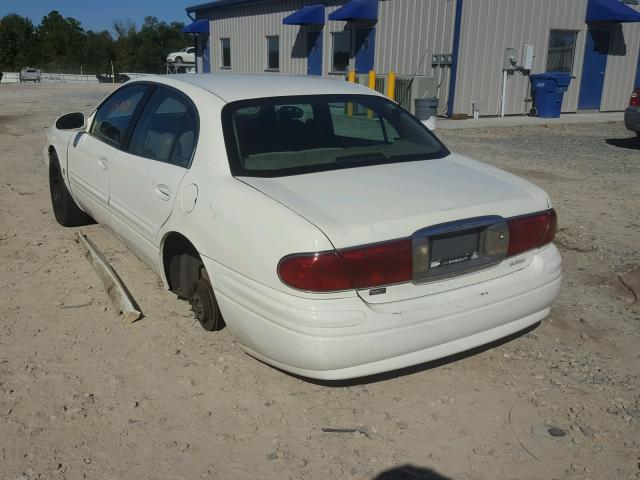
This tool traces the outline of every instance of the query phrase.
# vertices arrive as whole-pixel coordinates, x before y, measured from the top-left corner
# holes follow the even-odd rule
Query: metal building
[[[440,114],[474,115],[525,114],[531,106],[529,74],[549,71],[570,73],[572,79],[562,105],[562,112],[624,110],[635,83],[640,84],[640,7],[638,0],[329,0],[319,4],[317,0],[219,0],[186,8],[193,21],[185,30],[195,34],[198,54],[197,71],[318,75],[343,79],[350,69],[363,76],[373,69],[382,77],[392,70],[402,79],[416,75],[433,81],[427,89],[439,98]],[[412,92],[414,97],[425,92]]]

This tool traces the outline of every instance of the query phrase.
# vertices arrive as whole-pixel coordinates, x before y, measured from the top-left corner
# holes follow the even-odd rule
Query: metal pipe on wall
[[[502,92],[501,97],[500,114],[500,118],[505,116],[505,109],[506,91],[508,72],[505,68],[503,72]]]

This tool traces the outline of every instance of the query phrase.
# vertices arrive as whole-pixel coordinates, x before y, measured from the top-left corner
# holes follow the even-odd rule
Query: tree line
[[[59,73],[79,73],[94,74],[111,72],[111,61],[116,72],[164,73],[164,64],[167,53],[193,45],[192,35],[182,33],[183,23],[158,21],[157,17],[147,16],[139,29],[131,21],[116,21],[113,26],[113,34],[107,30],[97,32],[83,29],[79,21],[71,17],[64,17],[58,11],[54,10],[42,18],[39,25],[35,26],[30,19],[16,14],[8,14],[0,19],[0,71],[17,71],[26,66],[37,67],[43,71]]]

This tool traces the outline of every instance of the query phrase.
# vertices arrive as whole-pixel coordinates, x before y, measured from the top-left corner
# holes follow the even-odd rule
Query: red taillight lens
[[[366,288],[397,283],[407,282],[412,279],[412,242],[410,238],[381,244],[346,249],[338,252],[324,252],[309,254],[294,255],[283,258],[278,265],[278,272],[281,279],[284,283],[296,289],[317,292],[325,292]]]
[[[640,107],[640,88],[636,88],[633,92],[630,99],[629,106],[633,106]]]
[[[310,254],[302,254],[289,256],[282,259],[278,266],[278,273],[282,281],[293,288],[306,291],[323,292],[346,290],[353,288],[353,283],[344,270],[342,262],[335,251]]]
[[[507,256],[513,256],[531,249],[540,247],[552,241],[555,235],[557,224],[557,216],[555,210],[551,209],[548,211],[522,217],[515,218],[507,221],[509,232],[509,247]]]
[[[340,251],[339,255],[343,259],[346,270],[353,280],[355,287],[359,289],[411,281],[413,276],[413,263],[412,240],[406,239],[386,243],[349,249]]]

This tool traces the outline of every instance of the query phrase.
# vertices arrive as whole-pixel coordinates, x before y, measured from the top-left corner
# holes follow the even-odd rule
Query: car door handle
[[[160,184],[155,187],[155,191],[159,198],[160,198],[165,201],[169,200],[171,196],[171,192],[168,186]]]
[[[107,170],[108,168],[108,159],[105,157],[101,157],[98,159],[98,163],[103,170]]]

